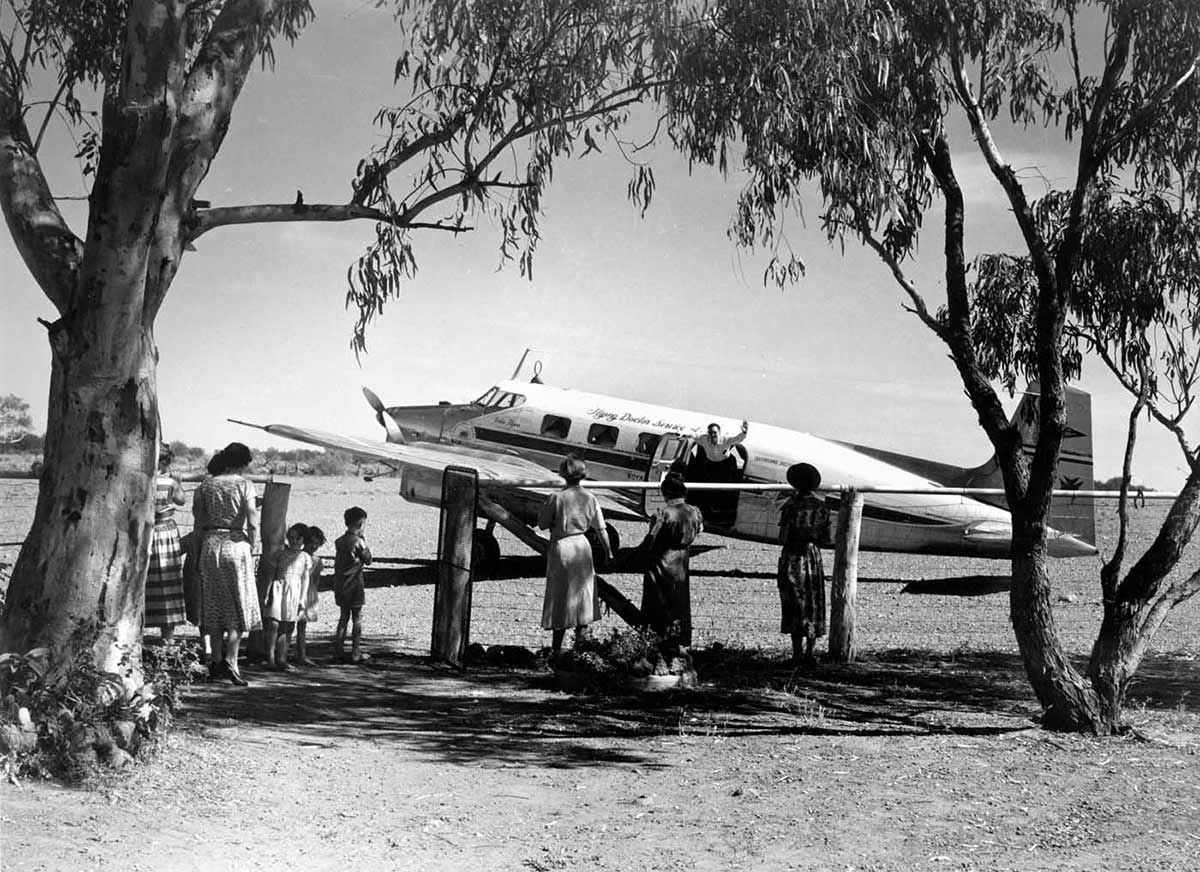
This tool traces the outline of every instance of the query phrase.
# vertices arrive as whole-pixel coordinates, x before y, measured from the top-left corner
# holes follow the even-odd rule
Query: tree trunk
[[[1044,711],[1043,722],[1047,728],[1105,735],[1112,733],[1115,723],[1106,719],[1097,693],[1069,661],[1058,634],[1051,601],[1051,592],[1046,562],[1047,558],[1044,526],[1035,522],[1019,521],[1014,512],[1013,582],[1010,594],[1010,613],[1016,639],[1025,665],[1027,676]]]
[[[44,646],[50,648],[55,667],[69,665],[76,653],[91,645],[97,669],[118,673],[130,689],[141,686],[140,652],[145,578],[153,520],[153,490],[158,436],[154,346],[150,332],[122,306],[105,304],[83,314],[81,330],[62,320],[51,326],[52,372],[43,470],[33,524],[15,566],[0,627],[0,649],[22,651]],[[104,287],[101,294],[107,302],[122,296],[122,288]]]
[[[1105,603],[1101,627],[1093,647],[1089,668],[1089,677],[1098,697],[1101,717],[1113,730],[1118,727],[1127,687],[1141,660],[1147,640],[1140,630],[1140,609],[1138,604],[1118,601]]]

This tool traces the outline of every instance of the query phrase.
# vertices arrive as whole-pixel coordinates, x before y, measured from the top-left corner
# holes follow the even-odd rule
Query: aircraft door
[[[689,437],[676,434],[666,434],[658,443],[647,473],[646,480],[650,482],[660,482],[673,467],[683,472],[693,447],[693,440]],[[666,504],[658,489],[647,489],[644,493],[643,509],[648,515]]]

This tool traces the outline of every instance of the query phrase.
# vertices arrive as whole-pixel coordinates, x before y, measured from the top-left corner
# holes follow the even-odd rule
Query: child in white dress
[[[316,620],[319,600],[319,584],[323,571],[323,561],[315,552],[326,543],[326,536],[318,526],[310,526],[304,538],[304,550],[312,557],[312,565],[301,609],[296,626],[296,640],[297,662],[310,667],[319,665],[307,657],[306,642],[306,630],[308,622]]]
[[[273,575],[263,605],[263,615],[266,625],[266,652],[269,668],[290,671],[288,660],[289,639],[304,606],[306,593],[314,559],[304,548],[305,535],[308,529],[305,524],[294,524],[287,531],[285,548],[278,554]]]

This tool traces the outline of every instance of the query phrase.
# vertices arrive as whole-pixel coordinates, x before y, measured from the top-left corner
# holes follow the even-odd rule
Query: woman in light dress
[[[235,685],[246,686],[238,667],[238,659],[243,633],[261,628],[262,624],[254,573],[253,552],[258,540],[259,517],[254,486],[243,474],[253,458],[246,445],[234,442],[218,453],[209,466],[210,476],[194,491],[193,508],[196,530],[200,532],[199,572],[201,584],[201,625],[211,637],[210,678],[228,677]]]
[[[542,628],[552,631],[552,650],[554,655],[560,654],[566,630],[573,627],[576,631],[576,641],[586,626],[599,618],[599,600],[596,593],[592,546],[585,534],[588,530],[597,531],[607,558],[612,559],[602,511],[596,499],[579,485],[586,476],[586,464],[576,456],[570,455],[560,464],[559,472],[566,482],[561,490],[550,495],[539,511],[538,527],[550,530],[550,545],[547,554],[547,577],[543,605]]]

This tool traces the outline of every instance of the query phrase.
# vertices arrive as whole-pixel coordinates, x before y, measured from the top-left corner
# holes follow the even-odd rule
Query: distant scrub
[[[265,449],[252,449],[254,460],[251,472],[255,474],[288,475],[351,476],[369,475],[379,470],[378,465],[338,452],[327,452],[311,449],[280,450],[272,446]],[[45,440],[43,435],[28,434],[16,442],[0,443],[0,457],[6,458],[7,462],[0,462],[0,468],[26,470],[32,461],[41,457]],[[174,471],[181,473],[203,472],[210,458],[219,448],[208,450],[177,440],[168,443],[175,458]]]

